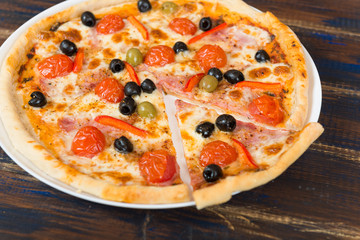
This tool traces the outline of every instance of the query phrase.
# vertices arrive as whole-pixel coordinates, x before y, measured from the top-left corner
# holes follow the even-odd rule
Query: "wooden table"
[[[294,30],[315,61],[321,77],[323,92],[323,102],[320,122],[325,128],[325,132],[296,163],[277,179],[264,186],[236,195],[228,203],[198,211],[194,207],[166,210],[136,210],[106,206],[75,198],[49,187],[28,174],[14,163],[1,149],[0,154],[0,239],[21,239],[30,237],[40,239],[216,239],[360,239],[360,72],[360,1],[310,0],[295,1],[279,0],[248,0],[248,3],[264,11],[271,11]],[[4,42],[11,33],[31,17],[61,1],[57,0],[14,0],[8,1],[0,0],[0,43]]]

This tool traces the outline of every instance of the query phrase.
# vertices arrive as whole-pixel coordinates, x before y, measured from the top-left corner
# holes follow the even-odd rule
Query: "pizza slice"
[[[248,190],[266,183],[278,176],[296,160],[323,131],[322,125],[315,123],[308,123],[302,131],[282,130],[273,130],[236,120],[233,116],[226,114],[218,114],[215,110],[211,110],[177,100],[177,116],[184,149],[185,157],[189,171],[192,186],[194,191],[193,195],[197,208],[202,208],[211,205],[225,202],[230,199],[233,192]]]

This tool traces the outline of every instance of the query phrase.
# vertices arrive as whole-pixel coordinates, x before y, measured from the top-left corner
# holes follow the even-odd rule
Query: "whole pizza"
[[[187,202],[194,199],[198,208],[226,202],[234,192],[248,190],[268,182],[282,173],[316,140],[323,130],[319,123],[305,123],[308,107],[308,78],[302,46],[294,33],[269,12],[259,12],[241,1],[220,0],[216,1],[190,0],[167,1],[131,0],[91,0],[77,5],[42,20],[31,27],[16,41],[1,69],[0,91],[2,95],[1,118],[14,147],[47,174],[76,188],[104,199],[129,203],[154,204]],[[173,131],[180,131],[182,146],[175,148],[172,136]],[[164,98],[165,94],[178,98],[172,108]],[[168,114],[176,112],[177,126],[169,124]],[[180,161],[187,162],[181,170]]]

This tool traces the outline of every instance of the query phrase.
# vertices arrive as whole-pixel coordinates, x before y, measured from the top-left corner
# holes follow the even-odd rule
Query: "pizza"
[[[194,199],[198,208],[226,202],[233,192],[249,190],[276,178],[297,159],[324,130],[319,123],[306,123],[308,107],[308,79],[302,46],[294,33],[269,12],[260,13],[241,1],[188,1],[111,0],[97,1],[91,0],[79,4],[42,20],[28,29],[14,44],[1,68],[0,90],[4,97],[1,107],[1,118],[14,147],[47,174],[78,189],[104,199],[128,203],[157,204],[187,202]],[[166,99],[166,94],[177,98],[176,111]],[[169,122],[175,110],[178,125]],[[173,136],[174,131],[181,132],[181,141]],[[176,147],[181,142],[183,147]]]

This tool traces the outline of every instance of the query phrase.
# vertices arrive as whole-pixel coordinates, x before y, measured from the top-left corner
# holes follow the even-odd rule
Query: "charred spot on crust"
[[[26,70],[25,64],[24,64],[20,66],[18,73],[18,75],[21,75],[22,74],[24,70]]]
[[[57,22],[51,26],[49,30],[53,32],[57,31],[57,29],[64,23],[58,22]]]
[[[33,58],[35,54],[35,49],[33,46],[30,50],[30,51],[27,55],[27,57],[29,60]]]
[[[22,83],[25,83],[33,80],[34,77],[32,75],[31,77],[25,78],[22,80]]]

